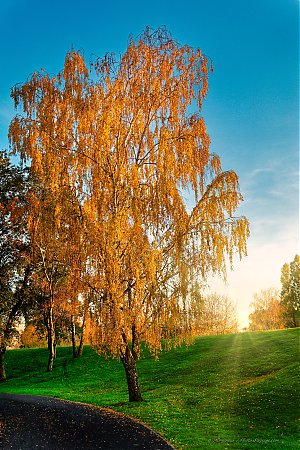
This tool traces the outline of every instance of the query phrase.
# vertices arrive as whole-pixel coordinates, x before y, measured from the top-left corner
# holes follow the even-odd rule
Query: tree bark
[[[6,373],[5,369],[4,356],[6,351],[6,347],[5,345],[1,345],[0,350],[0,382],[2,382],[6,381]]]
[[[83,350],[84,341],[86,325],[86,310],[85,308],[84,312],[82,328],[82,332],[80,337],[80,341],[77,353],[77,356],[80,357],[82,356]]]
[[[71,334],[72,342],[73,358],[75,358],[79,355],[77,353],[76,338],[76,328],[74,320],[74,318],[72,315],[71,320]]]
[[[48,344],[49,354],[47,370],[50,373],[53,369],[54,360],[56,356],[56,341],[54,323],[53,311],[53,307],[51,305],[48,310]]]
[[[142,402],[142,397],[139,382],[137,370],[136,366],[136,362],[133,356],[129,346],[125,337],[123,335],[124,344],[120,349],[120,354],[121,360],[123,364],[126,375],[127,383],[128,387],[129,401],[132,402]]]

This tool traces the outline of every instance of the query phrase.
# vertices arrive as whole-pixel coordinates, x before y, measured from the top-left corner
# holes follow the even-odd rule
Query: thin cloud
[[[247,173],[247,178],[251,178],[249,179],[256,177],[261,174],[264,173],[272,172],[275,170],[271,168],[257,168],[253,170],[248,174]]]

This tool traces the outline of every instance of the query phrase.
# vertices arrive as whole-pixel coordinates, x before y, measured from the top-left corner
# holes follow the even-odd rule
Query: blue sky
[[[212,281],[212,288],[231,297],[238,305],[240,315],[245,317],[254,292],[273,286],[280,287],[280,269],[284,263],[292,260],[299,251],[298,203],[299,193],[298,94],[299,58],[299,0],[193,0],[184,2],[176,0],[155,0],[151,2],[86,0],[54,0],[47,2],[36,0],[2,0],[0,4],[0,51],[1,55],[0,86],[0,148],[8,148],[7,137],[8,126],[14,112],[9,89],[17,83],[23,82],[36,70],[43,68],[48,72],[55,73],[62,69],[65,55],[71,48],[83,50],[87,59],[92,54],[100,56],[107,52],[121,53],[126,49],[129,35],[138,36],[148,24],[153,28],[164,25],[180,43],[198,47],[212,59],[215,69],[209,80],[209,94],[202,110],[212,142],[211,149],[220,155],[224,169],[234,169],[238,173],[245,200],[241,209],[251,222],[248,258],[236,263],[234,272],[229,275],[227,286],[217,280]]]

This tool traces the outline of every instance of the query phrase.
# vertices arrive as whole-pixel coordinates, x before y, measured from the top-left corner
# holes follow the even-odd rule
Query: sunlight
[[[244,311],[238,311],[238,320],[239,330],[241,331],[246,328],[246,330],[249,326],[249,316],[248,311],[242,310]]]

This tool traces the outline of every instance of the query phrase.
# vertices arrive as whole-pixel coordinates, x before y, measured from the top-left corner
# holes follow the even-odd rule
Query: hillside
[[[112,409],[137,418],[162,434],[178,449],[274,449],[296,448],[299,419],[299,328],[269,332],[246,333],[234,335],[199,337],[189,348],[183,347],[161,354],[158,361],[145,354],[138,364],[144,401],[141,405],[127,403],[127,386],[122,366],[117,360],[110,361],[98,356],[90,347],[85,347],[82,358],[73,360],[71,348],[63,347],[58,348],[54,371],[46,373],[47,349],[24,349],[7,351],[6,364],[8,380],[0,385],[0,392],[21,393],[54,396],[79,402],[89,403]]]

